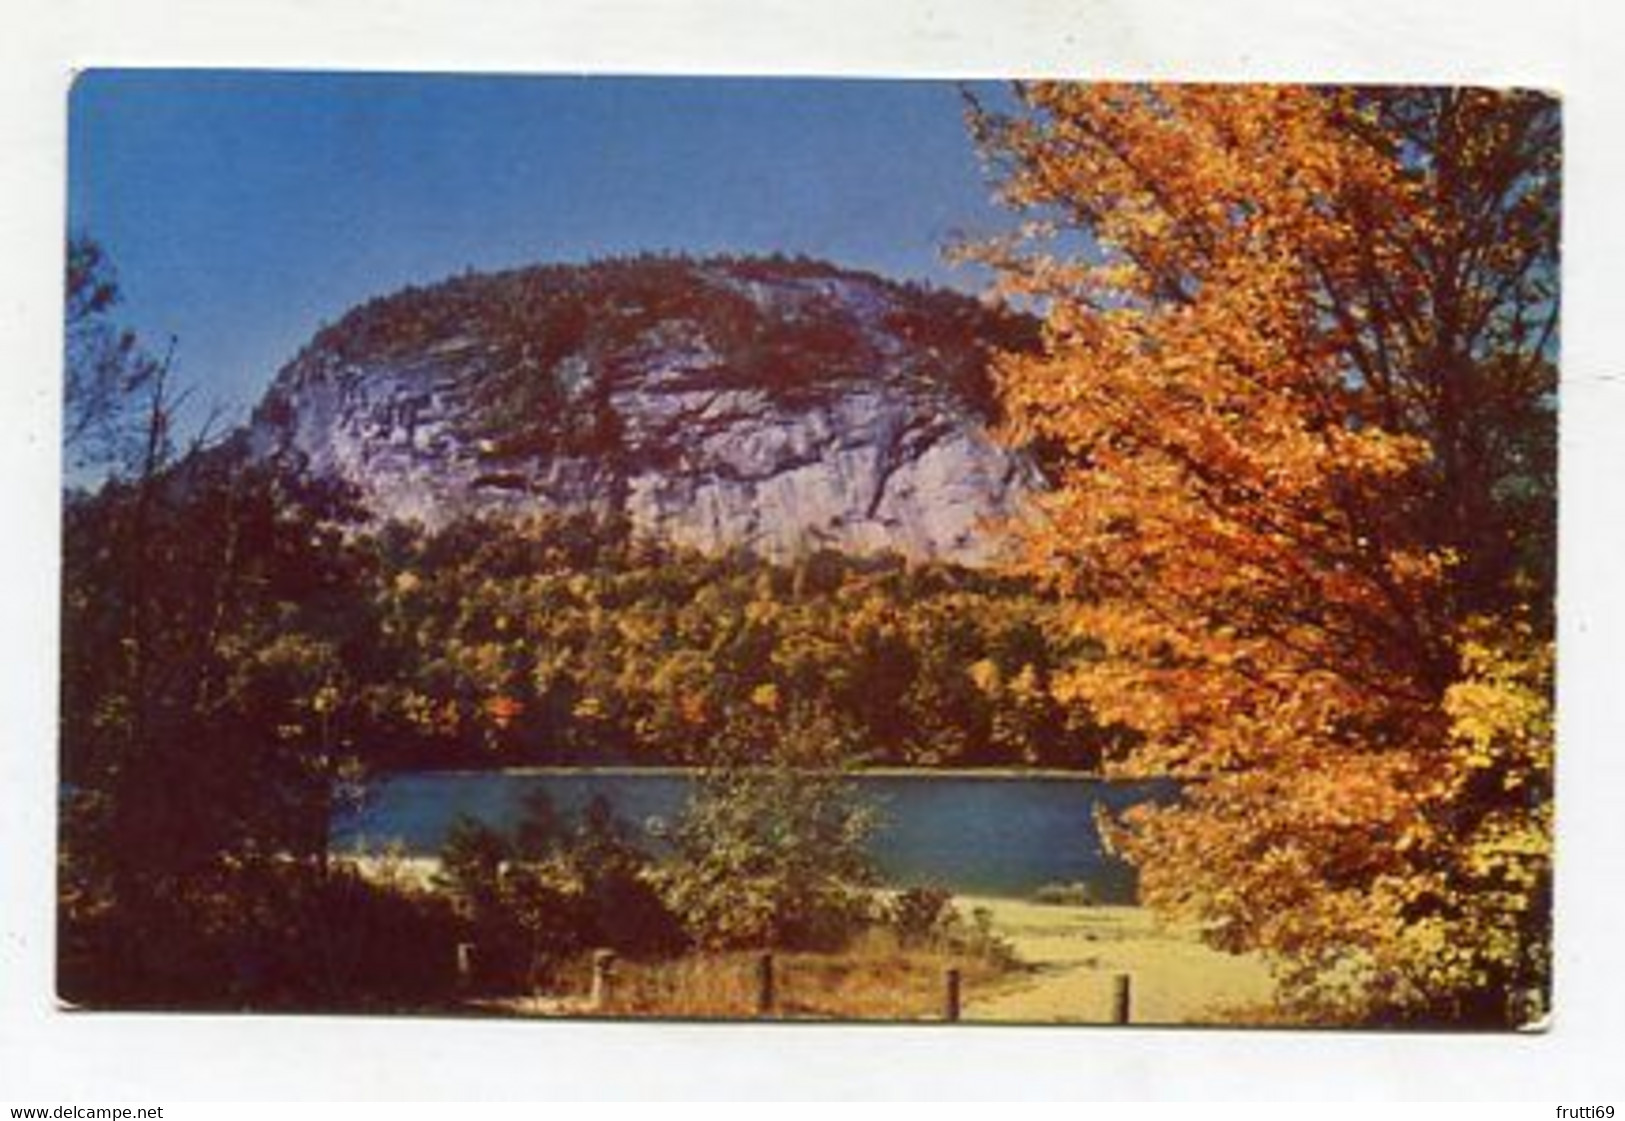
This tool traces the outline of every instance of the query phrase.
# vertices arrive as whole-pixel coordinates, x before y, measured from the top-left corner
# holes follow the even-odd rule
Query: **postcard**
[[[80,75],[71,97],[65,334],[58,995],[72,1009],[808,1021],[1522,1029],[1551,1011],[1553,706],[1561,111],[1550,93],[1477,87],[653,77],[98,69]]]

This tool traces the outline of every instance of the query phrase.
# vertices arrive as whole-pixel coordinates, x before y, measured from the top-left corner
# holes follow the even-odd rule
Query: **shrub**
[[[633,957],[669,953],[684,945],[683,928],[655,888],[649,857],[629,840],[626,830],[605,798],[593,799],[575,829],[569,829],[544,796],[533,796],[512,836],[465,817],[454,825],[443,848],[440,884],[456,902],[466,938],[476,944],[476,982],[491,991],[533,990],[552,978],[567,959],[587,948],[605,947]]]
[[[486,990],[535,989],[562,959],[581,947],[582,916],[578,896],[566,872],[556,860],[519,860],[511,838],[477,821],[463,817],[453,827],[443,848],[437,884],[453,901],[462,924],[463,938],[476,946],[474,983]]]
[[[889,925],[895,930],[902,945],[912,947],[928,944],[935,940],[956,917],[951,891],[938,886],[932,885],[908,888],[894,896],[887,905],[885,915]]]
[[[902,950],[924,949],[979,960],[1002,970],[1014,965],[1017,960],[1013,945],[993,929],[993,912],[984,906],[972,909],[968,920],[954,904],[952,894],[939,887],[910,888],[893,898],[884,912],[887,921]]]
[[[687,942],[683,925],[667,904],[657,886],[655,870],[647,854],[630,840],[626,829],[605,798],[596,797],[589,804],[565,856],[580,886],[584,936],[595,946],[611,948],[626,956],[656,956],[680,950]]]
[[[842,730],[825,714],[799,712],[758,758],[773,758],[771,765],[725,764],[706,772],[674,834],[678,857],[665,874],[666,897],[695,941],[708,948],[764,946],[825,948],[843,945],[872,915],[871,889],[877,877],[866,847],[875,819],[837,766],[844,751]]]
[[[195,1008],[418,1008],[439,1005],[452,996],[459,925],[451,907],[435,894],[400,883],[374,881],[355,869],[339,866],[324,873],[313,865],[271,860],[224,863],[187,883],[157,888],[138,909],[72,905],[63,910],[60,988],[63,998],[93,1006]]]
[[[948,945],[959,952],[994,963],[1003,968],[1015,965],[1017,958],[1014,947],[1010,942],[993,929],[993,912],[985,907],[975,907],[971,914],[971,920],[967,927],[956,911],[954,915],[955,921],[948,931]]]

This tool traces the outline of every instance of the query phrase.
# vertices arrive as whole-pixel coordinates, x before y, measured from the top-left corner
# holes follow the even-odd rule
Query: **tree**
[[[169,402],[163,383],[169,362],[155,359],[142,345],[133,331],[116,325],[112,312],[122,297],[114,267],[100,243],[81,233],[70,238],[67,249],[65,316],[64,452],[72,469],[138,469],[167,452]],[[153,422],[161,414],[165,422],[161,428]]]
[[[783,725],[760,715],[738,713],[728,727],[720,764],[705,769],[674,832],[676,859],[666,873],[666,896],[696,943],[706,948],[753,947],[826,947],[842,945],[870,913],[875,872],[867,846],[875,825],[873,810],[862,803],[844,771],[854,759],[849,733],[827,712],[797,708]]]
[[[1056,485],[1025,537],[1027,568],[1069,596],[1076,627],[1100,641],[1103,656],[1058,675],[1057,691],[1134,730],[1113,761],[1117,771],[1185,777],[1181,804],[1131,816],[1124,838],[1151,904],[1197,917],[1218,945],[1276,954],[1289,1000],[1314,1016],[1504,1022],[1509,993],[1547,985],[1550,758],[1549,722],[1559,145],[1558,106],[1540,93],[1473,90],[1036,84],[1019,86],[1013,112],[971,107],[972,129],[998,172],[1002,200],[1033,221],[975,253],[995,268],[1004,292],[1044,312],[1042,347],[1000,358],[996,372],[1013,433],[1042,449]]]
[[[347,538],[311,496],[298,497],[287,482],[219,457],[193,461],[149,480],[110,480],[96,494],[69,496],[64,521],[62,708],[64,989],[79,999],[175,1000],[222,997],[221,979],[263,953],[229,932],[296,919],[279,900],[305,871],[318,886],[327,880],[329,832],[336,804],[357,761],[365,694],[352,669],[367,666],[373,621],[356,587],[365,569],[362,545]],[[220,960],[231,946],[248,957],[236,963]]]

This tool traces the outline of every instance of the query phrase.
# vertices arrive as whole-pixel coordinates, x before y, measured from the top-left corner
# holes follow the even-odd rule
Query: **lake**
[[[1133,897],[1132,870],[1104,852],[1092,816],[1096,804],[1113,809],[1172,797],[1173,785],[1164,781],[1114,782],[1074,776],[1011,777],[889,774],[855,776],[859,794],[877,808],[881,822],[871,843],[872,854],[887,883],[898,886],[937,884],[962,893],[1023,897],[1045,884],[1089,883],[1101,898],[1123,902]],[[644,843],[658,850],[661,830],[682,815],[692,780],[680,771],[516,770],[512,771],[407,773],[382,780],[371,789],[364,810],[337,823],[336,847],[350,851],[400,844],[410,854],[434,854],[457,818],[463,814],[500,829],[516,823],[526,795],[542,789],[561,812],[576,814],[595,796],[604,796]]]

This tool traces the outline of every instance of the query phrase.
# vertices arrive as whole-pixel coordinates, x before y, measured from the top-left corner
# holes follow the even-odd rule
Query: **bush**
[[[436,883],[452,900],[462,924],[462,939],[475,945],[474,984],[484,991],[535,990],[568,955],[581,948],[583,920],[577,892],[558,861],[518,860],[511,838],[473,819],[462,818],[453,827],[441,852],[442,869]]]
[[[885,910],[886,921],[895,930],[902,945],[912,947],[929,944],[941,935],[946,927],[957,917],[953,909],[953,896],[948,890],[934,885],[909,888],[893,896]]]
[[[626,956],[641,957],[665,955],[683,948],[687,941],[681,921],[668,906],[657,885],[655,871],[647,854],[630,841],[623,822],[614,815],[608,800],[598,797],[590,802],[566,855],[580,885],[584,935],[594,947],[609,947]]]
[[[951,893],[939,886],[909,888],[892,898],[883,914],[903,950],[923,948],[981,960],[1001,969],[1013,965],[1016,960],[1014,947],[993,929],[993,912],[985,907],[976,907],[971,911],[969,920],[955,907]]]
[[[670,953],[684,945],[683,929],[654,886],[649,858],[628,839],[626,830],[604,798],[593,799],[575,830],[567,828],[545,797],[534,796],[512,836],[465,817],[455,824],[443,848],[440,884],[454,900],[464,924],[464,937],[476,945],[475,981],[487,991],[534,990],[553,978],[564,961],[586,949],[604,947],[632,957]]]
[[[452,995],[456,984],[455,965],[456,919],[448,902],[421,888],[377,882],[357,870],[339,868],[317,883],[302,929],[269,956],[274,992],[295,998],[305,991],[331,1007],[427,1007],[441,1004]]]
[[[441,1005],[453,995],[458,922],[449,905],[434,894],[399,883],[378,882],[342,865],[324,873],[314,865],[277,861],[227,863],[186,883],[158,886],[138,907],[68,906],[63,910],[60,992],[65,999],[92,1006],[175,1008],[244,1008],[411,1009]]]
[[[711,949],[747,947],[832,948],[844,944],[873,914],[871,889],[877,877],[866,847],[876,820],[836,765],[843,753],[843,733],[828,716],[803,712],[793,715],[787,727],[753,757],[776,759],[771,765],[725,764],[706,773],[674,833],[679,857],[665,873],[666,897],[696,942]]]

